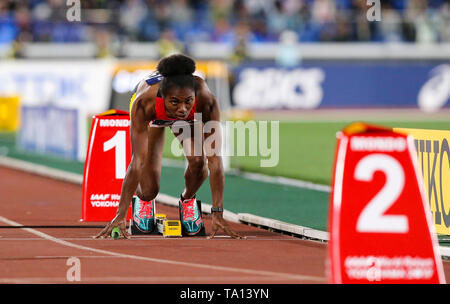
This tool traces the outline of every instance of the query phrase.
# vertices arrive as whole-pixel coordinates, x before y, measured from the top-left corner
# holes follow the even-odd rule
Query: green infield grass
[[[246,156],[230,156],[231,168],[235,168],[244,171],[255,172],[270,175],[281,176],[308,181],[329,186],[330,182],[335,150],[336,138],[336,133],[344,128],[351,121],[343,121],[331,122],[321,121],[317,122],[285,121],[279,121],[279,132],[278,165],[271,167],[261,167],[261,159],[268,159],[268,157],[262,157],[259,153],[259,149],[257,156],[248,156],[249,152],[248,146],[246,149]],[[444,130],[450,130],[450,121],[434,121],[430,120],[422,121],[404,121],[381,121],[374,120],[366,122],[389,127],[395,127]],[[166,143],[164,151],[164,157],[171,158],[175,158],[171,152],[171,147],[173,140],[176,140],[170,131],[166,129]],[[269,127],[268,138],[269,150],[275,151],[270,145],[271,140],[270,129]],[[249,136],[247,131],[245,141],[247,146],[249,142]],[[238,136],[235,131],[235,147]],[[183,159],[183,156],[177,158]]]

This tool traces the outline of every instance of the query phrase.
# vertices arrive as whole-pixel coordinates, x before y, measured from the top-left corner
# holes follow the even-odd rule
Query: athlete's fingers
[[[231,230],[231,228],[227,225],[226,224],[223,228],[226,233],[230,236],[235,239],[245,239],[245,237]]]
[[[122,223],[119,228],[123,237],[127,238],[125,239],[130,239],[130,237],[127,231],[126,226],[124,223]]]
[[[231,237],[235,239],[245,239],[247,238],[233,231],[228,224],[223,218],[218,218],[220,219],[215,220],[213,224],[213,230],[211,234],[208,238],[208,239],[212,239],[215,235],[219,229],[219,228],[223,230],[227,234]]]
[[[117,225],[117,223],[111,223],[108,227],[107,231],[105,232],[105,236],[106,238],[111,237],[112,230],[116,227],[120,228],[119,229],[120,232],[121,230],[121,229],[120,225]]]
[[[243,235],[233,232],[234,236],[235,234],[236,239],[247,239],[247,237]]]
[[[103,229],[101,229],[103,230],[94,237],[94,238],[98,238],[102,237],[103,238],[105,234],[106,233],[108,228],[109,228],[109,224]]]
[[[130,236],[126,230],[123,230],[122,233],[123,237],[127,239],[130,239]]]
[[[229,234],[232,238],[237,239],[246,239],[246,237],[240,234],[230,230],[230,233]]]
[[[130,239],[130,236],[126,229],[121,229],[122,236],[127,239]]]
[[[111,236],[111,233],[115,226],[111,222],[106,228],[105,226],[105,230],[101,237],[102,238],[107,238]]]
[[[207,239],[213,239],[219,228],[217,224],[213,224],[212,230],[212,234],[211,232],[210,236],[207,237]]]

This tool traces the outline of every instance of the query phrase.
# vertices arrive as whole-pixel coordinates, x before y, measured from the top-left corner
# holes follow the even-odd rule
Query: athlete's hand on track
[[[109,224],[106,225],[106,226],[101,232],[94,237],[95,238],[107,238],[111,236],[111,233],[114,227],[119,227],[120,233],[124,238],[129,239],[130,239],[130,237],[126,229],[126,216],[124,217],[117,215],[116,216]]]
[[[214,238],[215,235],[219,229],[220,228],[221,229],[230,236],[235,239],[246,239],[246,237],[239,234],[231,230],[230,226],[229,225],[223,218],[223,214],[218,212],[213,212],[212,215],[212,233],[206,238],[210,239]]]

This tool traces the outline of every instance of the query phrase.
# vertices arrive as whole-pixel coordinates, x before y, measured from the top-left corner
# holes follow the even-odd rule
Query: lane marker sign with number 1
[[[122,184],[125,176],[127,168],[131,160],[130,135],[130,120],[128,112],[117,110],[111,110],[93,117],[93,118],[84,170],[82,193],[82,221],[109,221],[114,218],[120,198]],[[127,215],[127,219],[131,219],[131,206]]]

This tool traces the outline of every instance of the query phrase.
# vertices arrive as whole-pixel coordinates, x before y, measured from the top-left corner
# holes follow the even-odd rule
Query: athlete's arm
[[[205,127],[204,146],[208,163],[209,175],[212,198],[212,206],[216,208],[223,208],[223,204],[225,181],[225,177],[221,154],[222,150],[222,138],[220,120],[220,111],[217,99],[215,97],[209,90],[206,84],[202,80],[196,93],[198,100],[202,100],[202,119]],[[210,238],[214,237],[219,228],[223,229],[227,234],[234,238],[246,238],[231,230],[230,226],[223,218],[223,212],[212,212],[212,232],[209,237]]]
[[[120,199],[115,218],[95,237],[108,237],[115,226],[119,227],[121,234],[126,238],[130,238],[126,230],[126,218],[130,203],[138,185],[140,174],[144,165],[147,147],[147,136],[148,116],[149,116],[144,105],[147,104],[145,99],[149,97],[144,88],[138,88],[131,112],[130,128],[131,148],[132,153],[131,160],[122,184]]]
[[[212,203],[213,207],[223,208],[224,187],[225,183],[225,178],[221,154],[221,143],[222,139],[220,125],[220,113],[217,100],[212,94],[209,98],[211,99],[208,109],[202,116],[206,128],[204,138],[205,136],[205,150],[208,162],[208,168],[210,172],[210,181],[212,196]]]
[[[145,163],[145,158],[147,150],[147,140],[148,132],[147,130],[148,122],[145,117],[145,110],[143,106],[141,106],[141,100],[137,99],[134,104],[135,109],[133,109],[130,124],[130,128],[131,150],[132,152],[130,164],[127,169],[127,171],[122,184],[121,195],[119,205],[117,211],[117,216],[121,218],[125,218],[129,208],[129,204],[136,189],[139,181],[140,174]]]

